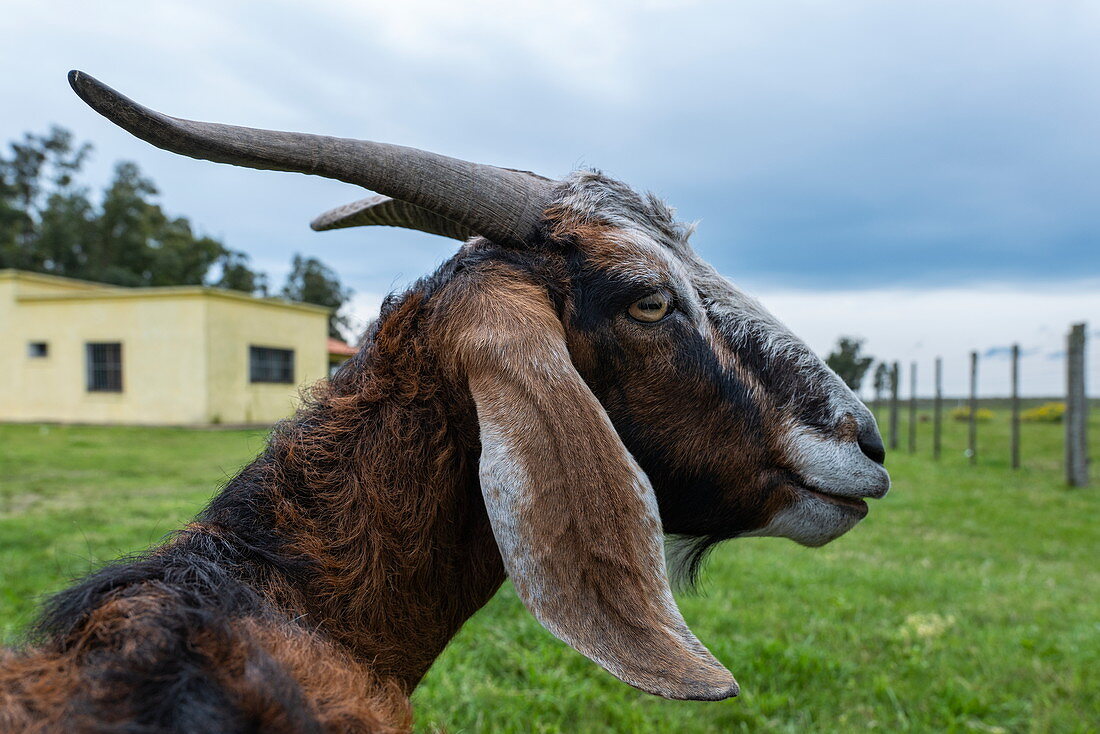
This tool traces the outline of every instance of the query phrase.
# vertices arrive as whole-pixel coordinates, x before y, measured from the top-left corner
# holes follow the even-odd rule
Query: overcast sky
[[[295,252],[317,255],[358,292],[355,309],[366,319],[384,294],[429,271],[454,250],[452,241],[386,228],[312,234],[307,221],[324,209],[361,197],[362,190],[323,179],[238,169],[172,156],[133,139],[83,106],[64,82],[67,69],[81,68],[149,106],[177,116],[403,143],[469,159],[560,176],[579,166],[594,167],[668,199],[685,220],[699,220],[695,246],[729,276],[757,295],[821,353],[841,334],[863,336],[870,352],[882,358],[921,361],[922,392],[928,392],[934,355],[947,359],[947,391],[963,393],[967,350],[983,352],[982,386],[990,394],[1006,391],[1008,370],[999,348],[1018,340],[1024,349],[1024,389],[1031,395],[1063,391],[1063,343],[1070,321],[1091,322],[1090,394],[1100,388],[1100,136],[1100,3],[1089,0],[762,1],[757,2],[433,0],[230,3],[193,0],[92,3],[6,0],[0,16],[0,141],[61,123],[97,147],[86,180],[98,188],[118,159],[135,160],[160,188],[164,207],[248,254],[280,283]]]

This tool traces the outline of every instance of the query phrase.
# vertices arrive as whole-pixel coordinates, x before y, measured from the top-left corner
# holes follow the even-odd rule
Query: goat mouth
[[[832,494],[800,483],[799,482],[798,487],[804,493],[811,495],[831,504],[839,506],[866,516],[869,510],[867,503],[862,498]]]

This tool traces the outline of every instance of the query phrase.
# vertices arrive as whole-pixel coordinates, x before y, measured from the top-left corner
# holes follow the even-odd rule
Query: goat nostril
[[[884,464],[885,456],[885,448],[880,434],[876,427],[872,424],[867,424],[862,427],[858,435],[858,445],[864,455],[879,464]]]

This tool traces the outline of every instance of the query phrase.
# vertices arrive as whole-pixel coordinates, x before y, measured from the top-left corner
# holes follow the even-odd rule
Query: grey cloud
[[[295,251],[308,251],[335,265],[355,289],[373,292],[399,286],[428,270],[453,250],[450,243],[388,230],[311,234],[305,225],[317,212],[363,195],[352,187],[300,177],[232,169],[168,156],[126,136],[82,107],[63,81],[66,69],[80,66],[140,100],[172,114],[245,124],[380,139],[559,177],[577,165],[591,165],[667,198],[686,220],[701,220],[695,244],[717,267],[750,285],[829,289],[1073,281],[1100,275],[1100,222],[1095,201],[1100,190],[1100,25],[1093,7],[1015,1],[852,2],[841,7],[799,0],[769,4],[699,3],[682,6],[568,2],[503,14],[491,3],[472,3],[457,14],[441,3],[268,5],[260,15],[248,7],[200,1],[110,4],[90,20],[77,3],[19,4],[0,18],[4,67],[21,69],[0,79],[5,98],[23,101],[0,110],[3,140],[57,121],[96,143],[99,153],[90,173],[102,180],[116,158],[135,159],[161,187],[165,205],[277,271]]]

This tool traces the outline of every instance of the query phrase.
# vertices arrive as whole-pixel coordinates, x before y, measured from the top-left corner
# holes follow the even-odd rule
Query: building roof
[[[0,269],[0,280],[8,280],[40,283],[58,288],[66,288],[78,290],[91,290],[119,288],[120,286],[54,275],[14,269]]]
[[[131,298],[191,297],[202,296],[241,301],[281,308],[314,312],[329,313],[333,309],[313,304],[294,302],[279,298],[259,297],[245,293],[207,286],[192,285],[186,286],[126,287],[11,269],[0,270],[0,280],[11,280],[44,283],[57,286],[63,285],[72,289],[65,292],[24,294],[15,296],[18,301],[24,303],[47,302],[69,302]]]
[[[348,356],[352,356],[357,352],[356,348],[338,339],[329,337],[327,341],[328,355]]]

